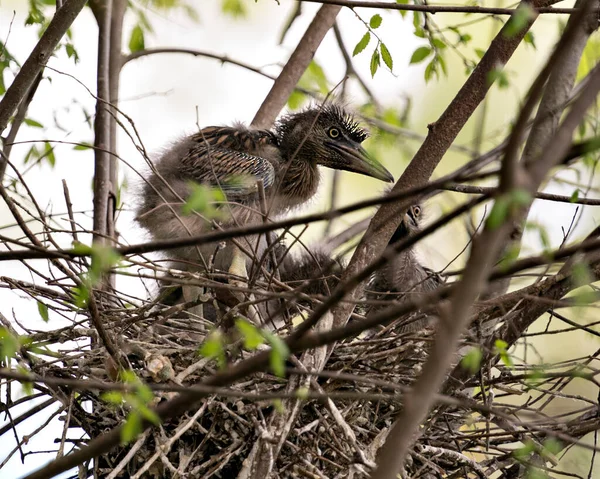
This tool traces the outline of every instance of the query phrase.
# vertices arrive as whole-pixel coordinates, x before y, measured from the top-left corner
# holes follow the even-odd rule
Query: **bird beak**
[[[338,152],[345,160],[334,165],[323,165],[332,167],[336,169],[344,170],[365,175],[387,182],[395,182],[392,174],[380,163],[376,160],[370,157],[360,144],[344,144],[328,142],[327,145]]]

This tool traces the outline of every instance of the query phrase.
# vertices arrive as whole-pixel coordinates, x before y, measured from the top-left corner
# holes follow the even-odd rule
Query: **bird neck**
[[[281,188],[282,193],[289,198],[290,206],[294,206],[302,203],[310,199],[316,192],[319,186],[320,176],[318,168],[315,162],[303,158],[299,156],[286,163],[283,167],[284,171],[284,178]]]

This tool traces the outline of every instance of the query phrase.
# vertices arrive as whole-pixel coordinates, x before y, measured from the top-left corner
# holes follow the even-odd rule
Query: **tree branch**
[[[11,117],[30,90],[36,79],[61,39],[86,4],[88,0],[68,0],[56,13],[47,28],[16,76],[14,80],[0,101],[0,134],[6,127]],[[6,166],[5,158],[0,158],[0,182],[2,180]]]
[[[323,5],[319,10],[281,72],[272,88],[260,107],[252,122],[252,126],[259,128],[269,128],[273,123],[300,79],[312,60],[316,51],[329,29],[334,25],[336,17],[342,7],[329,5]]]

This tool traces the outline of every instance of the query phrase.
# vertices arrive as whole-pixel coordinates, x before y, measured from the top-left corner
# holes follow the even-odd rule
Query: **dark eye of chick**
[[[421,208],[417,206],[414,206],[413,209],[413,214],[415,218],[420,216],[421,210]]]
[[[334,139],[339,137],[340,133],[339,129],[338,129],[334,127],[328,130],[328,134],[330,138]]]

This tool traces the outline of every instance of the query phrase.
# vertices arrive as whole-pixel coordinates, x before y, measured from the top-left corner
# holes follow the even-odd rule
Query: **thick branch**
[[[252,126],[259,128],[269,128],[273,123],[288,99],[293,90],[312,60],[316,51],[329,29],[334,25],[336,17],[342,7],[336,6],[323,5],[319,10],[270,91],[252,121]]]
[[[0,102],[0,133],[5,129],[11,117],[27,94],[39,73],[45,65],[58,43],[86,4],[88,0],[68,0],[56,13],[39,41],[22,67]]]
[[[394,187],[392,193],[425,184],[458,134],[485,96],[491,86],[489,79],[492,71],[509,60],[535,19],[531,18],[517,35],[506,35],[508,23],[498,34],[476,68],[438,121],[430,125],[430,131],[425,141]],[[370,263],[381,253],[399,224],[409,205],[408,200],[382,206],[374,217],[369,226],[349,264],[344,276],[350,277]],[[344,304],[338,307],[334,315],[334,325],[343,325],[351,313],[351,306]],[[350,299],[354,300],[362,296],[365,287],[361,284],[353,292]],[[542,0],[538,0],[532,4],[536,7],[544,4]]]
[[[438,334],[422,373],[405,403],[403,411],[393,427],[383,448],[374,479],[383,479],[394,478],[402,466],[403,462],[416,430],[433,403],[433,397],[440,387],[463,329],[468,321],[471,307],[479,292],[485,284],[492,261],[512,228],[510,222],[506,222],[500,229],[494,229],[488,223],[482,235],[476,239],[462,280],[451,295],[451,305],[441,316],[438,327]],[[571,135],[600,90],[600,66],[590,74],[590,81],[587,87],[576,101],[559,130],[533,164],[524,172],[528,177],[525,183],[529,192],[533,194],[549,171],[567,150]],[[513,183],[513,187],[523,186]],[[591,0],[587,6],[592,6]],[[597,8],[597,2],[592,3]]]

